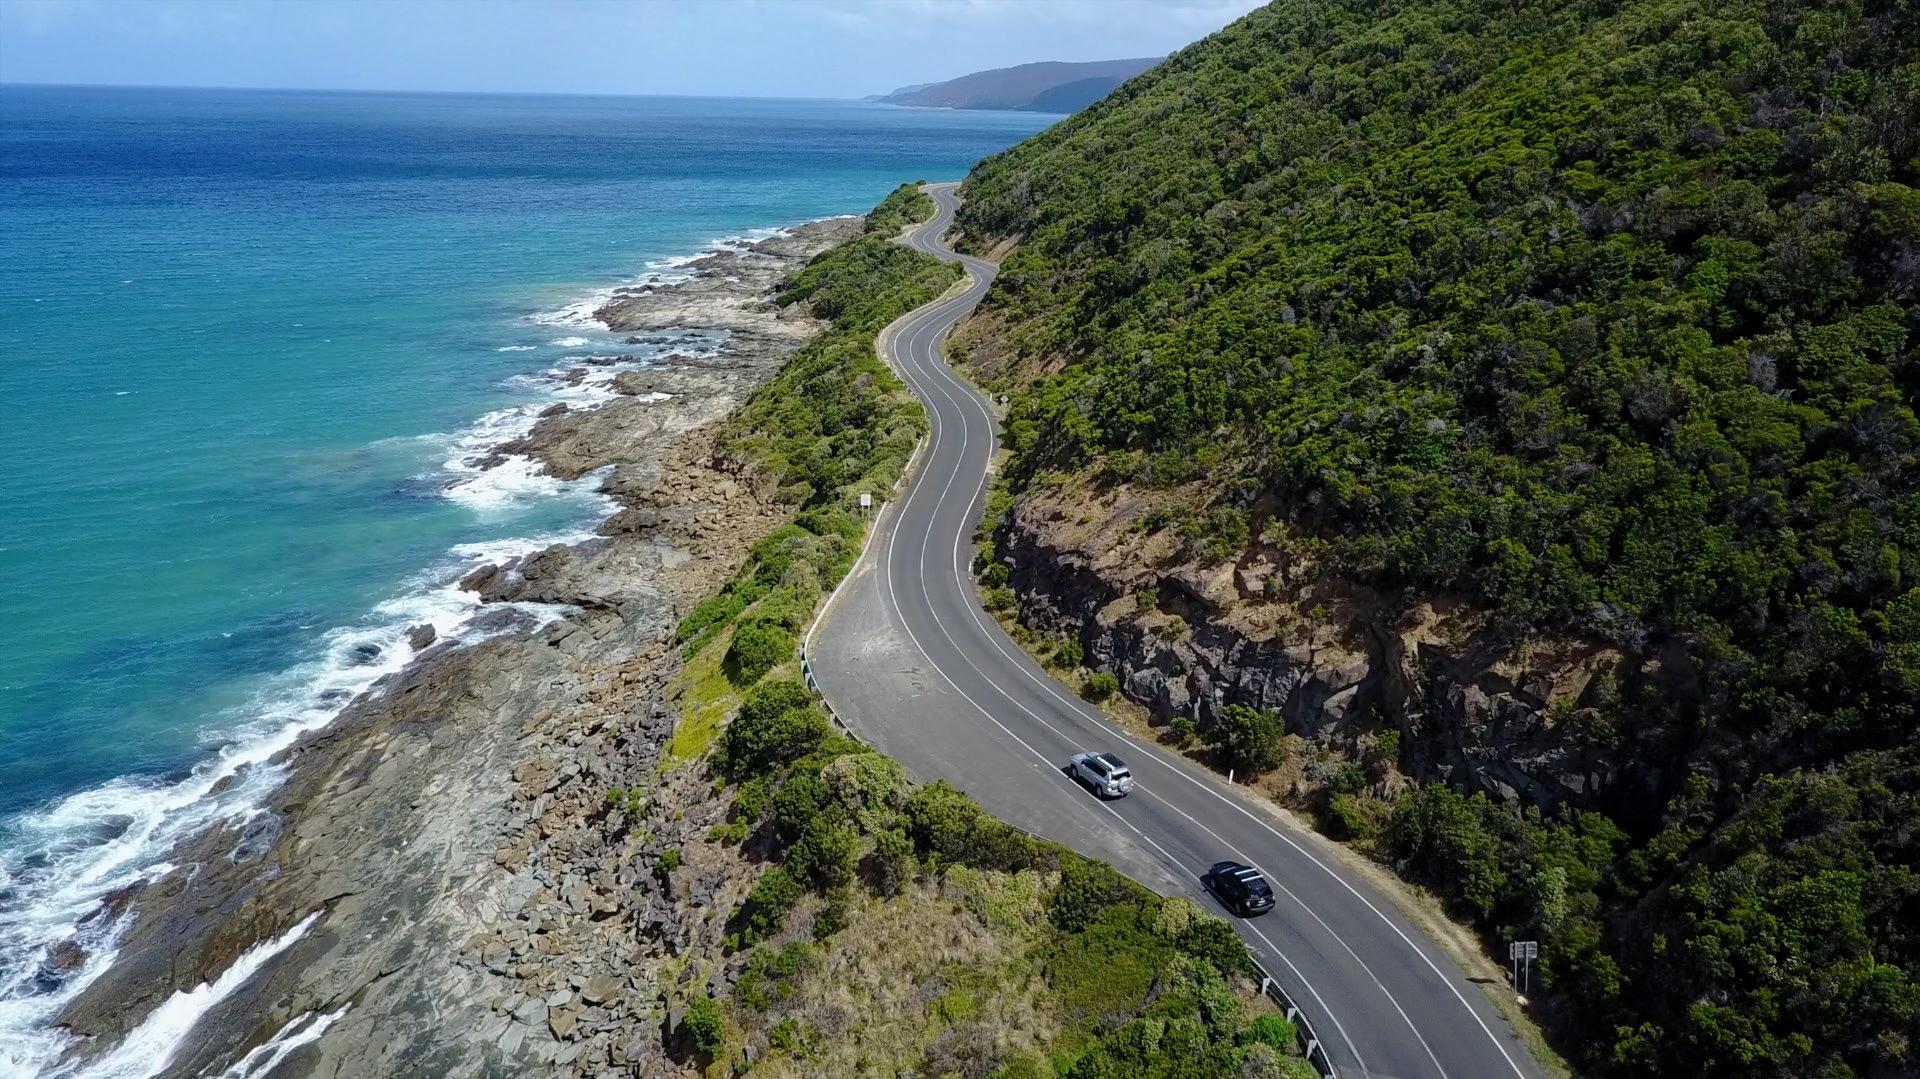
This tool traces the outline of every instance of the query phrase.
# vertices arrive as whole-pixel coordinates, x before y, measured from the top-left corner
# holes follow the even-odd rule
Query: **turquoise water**
[[[541,373],[570,356],[633,351],[579,316],[594,294],[731,235],[867,207],[903,179],[950,177],[1049,122],[1035,115],[910,110],[837,102],[78,89],[2,87],[0,108],[0,450],[7,465],[0,537],[0,943],[0,1066],[35,1059],[29,1030],[73,985],[34,977],[40,945],[71,930],[73,912],[147,868],[174,835],[255,796],[272,777],[239,767],[332,715],[341,699],[405,660],[404,628],[421,620],[472,638],[471,603],[446,584],[474,561],[587,529],[605,509],[588,484],[563,485],[513,469],[474,477],[462,457],[515,430],[563,391]],[[254,786],[209,796],[214,779],[239,770]]]

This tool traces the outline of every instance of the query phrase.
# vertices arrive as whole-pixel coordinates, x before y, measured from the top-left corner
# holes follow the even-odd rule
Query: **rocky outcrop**
[[[669,285],[649,284],[618,289],[609,302],[596,311],[594,316],[613,330],[638,332],[693,327],[772,334],[790,338],[806,338],[813,330],[811,318],[799,309],[778,310],[771,300],[772,289],[796,264],[829,247],[858,236],[865,225],[860,217],[835,217],[812,222],[741,248],[710,253],[684,267],[694,275],[690,280]]]
[[[1153,495],[1070,482],[1024,493],[995,539],[1027,626],[1078,640],[1087,666],[1115,674],[1123,693],[1162,723],[1184,714],[1204,728],[1225,704],[1242,704],[1282,714],[1294,734],[1352,754],[1387,730],[1401,732],[1402,764],[1416,779],[1444,779],[1528,804],[1620,809],[1637,803],[1656,808],[1683,772],[1683,762],[1662,758],[1672,747],[1636,744],[1633,733],[1601,729],[1595,704],[1619,686],[1647,679],[1671,681],[1688,677],[1685,655],[1631,656],[1597,641],[1513,639],[1476,608],[1458,599],[1381,593],[1321,575],[1301,556],[1256,541],[1233,562],[1196,555],[1171,528],[1152,529]]]
[[[703,261],[685,285],[617,299],[609,316],[624,330],[663,325],[727,332],[719,353],[637,371],[629,393],[595,409],[550,408],[527,437],[497,448],[492,464],[522,453],[562,478],[593,475],[620,507],[596,539],[477,569],[460,583],[494,606],[471,629],[495,635],[477,644],[416,627],[412,644],[427,651],[270,763],[284,778],[254,818],[220,822],[173,853],[173,871],[101,915],[133,905],[115,963],[61,1015],[80,1058],[104,1050],[174,992],[215,980],[249,949],[307,923],[306,931],[202,1020],[164,1075],[214,1074],[309,1016],[334,1016],[324,1034],[280,1065],[276,1075],[370,1076],[679,1074],[665,1037],[681,1000],[731,976],[722,952],[726,919],[757,876],[754,865],[703,838],[723,811],[703,773],[666,759],[678,707],[669,688],[680,659],[670,639],[681,609],[714,590],[788,511],[759,499],[712,451],[713,426],[801,346],[818,323],[771,304],[771,283],[857,226],[839,219]],[[561,605],[565,616],[539,623],[529,605]],[[80,957],[50,954],[50,977]]]

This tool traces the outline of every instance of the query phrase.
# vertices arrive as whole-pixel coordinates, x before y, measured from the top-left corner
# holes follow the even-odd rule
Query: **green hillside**
[[[1244,544],[1254,503],[1283,506],[1289,537],[1339,574],[1380,587],[1474,595],[1512,635],[1583,636],[1644,656],[1677,644],[1699,676],[1684,700],[1648,686],[1617,694],[1596,726],[1659,748],[1666,813],[1610,806],[1617,821],[1536,819],[1433,788],[1396,807],[1388,838],[1404,871],[1448,895],[1492,933],[1545,932],[1563,1050],[1597,1071],[1681,1076],[1907,1074],[1920,1063],[1920,419],[1920,6],[1909,3],[1379,3],[1279,0],[1136,79],[1090,109],[975,168],[960,223],[976,249],[1018,239],[985,308],[1014,397],[1007,431],[1015,486],[1064,470],[1160,489],[1203,481],[1188,524]]]

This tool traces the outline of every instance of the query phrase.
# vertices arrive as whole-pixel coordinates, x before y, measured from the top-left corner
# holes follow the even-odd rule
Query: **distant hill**
[[[1123,82],[1159,64],[1161,57],[1089,62],[1040,62],[974,73],[943,82],[903,87],[875,100],[900,105],[965,109],[1002,110],[1072,113],[1099,100]]]

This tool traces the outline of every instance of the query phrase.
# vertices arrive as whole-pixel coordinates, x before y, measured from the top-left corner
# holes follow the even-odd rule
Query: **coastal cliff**
[[[259,1069],[300,1047],[313,1075],[517,1074],[561,1065],[649,1074],[674,1071],[661,1031],[672,1026],[665,993],[686,955],[719,949],[723,923],[752,880],[738,852],[704,843],[721,809],[700,777],[663,768],[677,707],[669,687],[680,658],[670,639],[682,608],[713,590],[789,511],[759,497],[737,463],[714,452],[714,427],[820,329],[815,317],[773,302],[774,286],[813,255],[861,231],[858,217],[811,223],[743,250],[718,252],[689,266],[687,282],[619,292],[598,316],[619,331],[724,331],[726,343],[711,355],[684,355],[618,376],[619,397],[593,409],[552,408],[526,437],[498,447],[477,466],[497,466],[522,454],[562,479],[594,474],[619,507],[592,540],[481,568],[461,583],[493,605],[479,628],[501,634],[469,646],[416,632],[426,652],[274,761],[288,777],[254,817],[220,824],[173,854],[174,872],[137,893],[113,897],[102,917],[132,909],[115,964],[68,1006],[59,1021],[79,1038],[70,1057],[97,1056],[131,1032],[152,1032],[157,1007],[178,992],[209,986],[218,998],[164,1074],[191,1076],[236,1062]],[[568,613],[534,629],[528,605],[564,605]],[[271,956],[261,973],[227,987],[222,977]],[[670,849],[677,869],[657,872]]]
[[[1156,508],[1179,501],[1163,493],[1122,487],[1098,489],[1065,480],[1024,492],[992,539],[1024,624],[1046,637],[1072,640],[1087,668],[1114,673],[1119,694],[1145,708],[1156,727],[1183,716],[1204,729],[1230,704],[1277,714],[1314,750],[1357,761],[1389,734],[1406,755],[1374,781],[1380,796],[1391,796],[1408,778],[1449,782],[1542,807],[1604,808],[1630,816],[1634,806],[1654,807],[1687,766],[1661,738],[1595,730],[1599,696],[1656,678],[1677,694],[1693,676],[1683,657],[1631,657],[1602,641],[1514,639],[1464,596],[1432,595],[1415,599],[1334,576],[1279,544],[1254,542],[1225,559],[1198,552],[1174,530],[1150,528]],[[1306,805],[1319,788],[1302,774],[1281,794]]]

